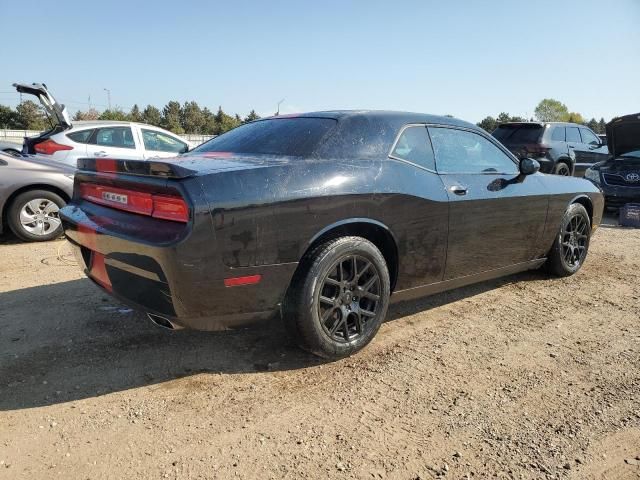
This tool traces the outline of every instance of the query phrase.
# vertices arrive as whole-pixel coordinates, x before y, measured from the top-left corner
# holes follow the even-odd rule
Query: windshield
[[[502,143],[517,143],[526,144],[537,143],[539,140],[543,131],[543,126],[536,124],[504,124],[506,125],[501,125],[491,134]]]
[[[620,156],[619,158],[636,158],[640,159],[640,150],[634,150],[636,151],[627,152]]]
[[[309,156],[314,152],[324,137],[337,122],[335,119],[321,118],[297,117],[299,118],[276,118],[258,121],[243,125],[213,139],[194,149],[190,153],[223,152],[250,154],[261,154],[291,156]]]

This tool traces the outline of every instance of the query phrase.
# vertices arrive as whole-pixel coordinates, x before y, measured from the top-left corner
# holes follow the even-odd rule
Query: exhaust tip
[[[150,313],[147,313],[148,318],[156,325],[169,330],[178,330],[181,329],[166,318],[159,315],[154,314]]]

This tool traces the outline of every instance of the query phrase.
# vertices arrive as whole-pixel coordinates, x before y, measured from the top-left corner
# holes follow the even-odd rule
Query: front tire
[[[559,231],[547,259],[545,266],[548,272],[561,277],[569,276],[574,274],[582,267],[588,251],[590,241],[591,229],[590,218],[584,206],[580,204],[576,203],[568,207],[562,219]]]
[[[387,313],[390,293],[390,283],[388,270],[384,257],[374,244],[361,237],[350,236],[330,240],[317,247],[303,259],[285,300],[283,313],[286,327],[301,348],[325,359],[337,359],[351,355],[366,346],[375,336]]]
[[[66,203],[60,196],[52,192],[44,190],[32,190],[19,194],[12,202],[8,210],[7,222],[10,228],[17,237],[25,241],[46,241],[54,239],[62,235],[63,229],[58,212]]]

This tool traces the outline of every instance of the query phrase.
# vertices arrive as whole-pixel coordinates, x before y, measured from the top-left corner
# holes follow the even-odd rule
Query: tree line
[[[219,135],[240,125],[260,118],[253,109],[244,119],[237,114],[232,115],[226,114],[220,106],[215,113],[205,107],[201,107],[194,101],[183,102],[170,101],[161,110],[149,104],[142,110],[136,103],[128,113],[118,107],[100,112],[93,108],[85,111],[77,111],[72,120],[119,120],[141,122],[161,127],[178,134],[185,133],[196,134]],[[21,102],[15,109],[0,104],[0,128],[17,129],[44,130],[50,126],[41,106],[31,100]],[[537,106],[534,112],[535,119],[542,122],[561,121],[583,124],[600,134],[605,133],[606,122],[603,117],[599,121],[594,118],[586,122],[580,113],[570,111],[566,105],[555,99],[544,99]],[[500,123],[528,121],[524,118],[503,112],[496,117],[488,116],[476,124],[491,134]]]
[[[194,101],[188,101],[181,104],[177,101],[170,101],[161,110],[154,106],[148,105],[142,110],[136,103],[128,113],[118,107],[100,112],[93,108],[83,111],[77,111],[73,117],[73,121],[90,120],[105,120],[112,121],[116,120],[140,122],[161,127],[178,134],[187,133],[196,134],[219,135],[240,125],[260,118],[258,114],[253,110],[243,118],[238,114],[230,115],[223,111],[222,106],[214,113],[206,107],[202,108]],[[22,102],[14,109],[4,105],[0,105],[0,128],[15,129],[43,130],[51,126],[42,107],[33,101],[28,100]]]
[[[554,99],[548,98],[541,101],[536,107],[534,113],[535,120],[542,122],[570,122],[585,125],[598,134],[602,134],[606,133],[606,122],[603,117],[599,121],[594,118],[586,121],[580,113],[570,111],[566,105],[559,101]],[[525,122],[529,120],[518,116],[512,116],[505,112],[501,112],[495,119],[493,116],[488,116],[476,124],[491,134],[501,123],[516,122]],[[528,121],[534,121],[533,117]]]

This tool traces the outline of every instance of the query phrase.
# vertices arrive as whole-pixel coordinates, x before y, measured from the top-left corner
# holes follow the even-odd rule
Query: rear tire
[[[18,238],[25,241],[46,241],[54,239],[63,234],[63,229],[58,214],[59,209],[67,204],[60,196],[52,192],[44,190],[31,190],[19,194],[12,202],[8,209],[7,220],[9,227]]]
[[[384,257],[373,243],[361,237],[350,236],[330,240],[313,249],[302,261],[293,279],[284,303],[283,316],[287,330],[301,348],[325,359],[337,359],[351,355],[366,346],[375,336],[387,313],[390,293],[390,283],[388,270]]]
[[[575,274],[582,266],[588,252],[591,232],[591,226],[589,216],[584,206],[580,204],[576,203],[570,205],[563,216],[560,228],[545,264],[545,268],[548,272],[557,276],[564,277]]]
[[[565,176],[571,176],[571,170],[569,166],[569,165],[564,162],[558,162],[555,167],[554,169],[554,173],[558,175]]]

